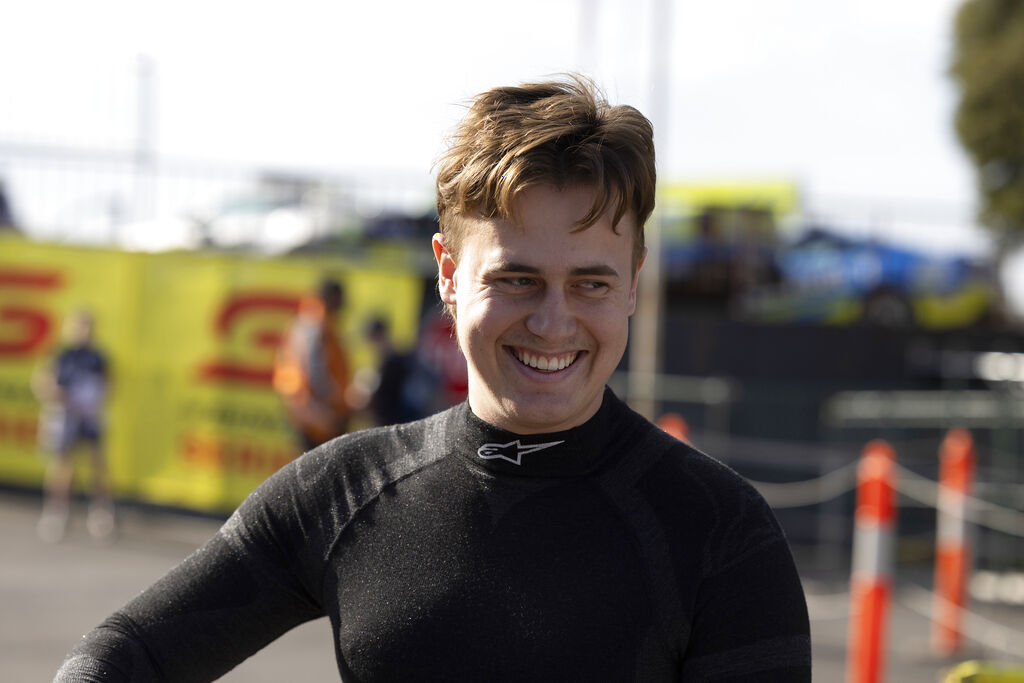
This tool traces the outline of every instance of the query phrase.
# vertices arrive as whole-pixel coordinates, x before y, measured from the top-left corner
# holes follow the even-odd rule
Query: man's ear
[[[648,252],[646,246],[637,265],[636,271],[633,275],[629,297],[629,310],[628,315],[631,315],[635,312],[637,288],[639,283],[640,273],[646,259]]]
[[[434,233],[432,240],[432,245],[438,268],[438,282],[440,297],[444,303],[454,307],[456,301],[456,269],[457,265],[452,255],[445,247],[444,236],[439,233]]]

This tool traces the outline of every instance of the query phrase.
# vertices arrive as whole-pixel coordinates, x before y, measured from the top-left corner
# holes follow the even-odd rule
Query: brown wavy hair
[[[578,224],[580,230],[588,228],[611,208],[614,229],[628,211],[637,220],[633,243],[633,269],[637,268],[644,249],[644,225],[654,209],[656,179],[655,156],[652,124],[636,109],[627,105],[611,106],[592,80],[572,73],[559,80],[494,88],[475,97],[438,162],[437,205],[440,227],[447,248],[457,259],[465,229],[464,216],[474,215],[486,218],[513,219],[513,203],[519,193],[530,186],[545,184],[563,188],[578,184],[596,188],[595,203]]]

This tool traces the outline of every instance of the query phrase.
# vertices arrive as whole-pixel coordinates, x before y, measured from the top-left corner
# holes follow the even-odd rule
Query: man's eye
[[[608,289],[608,283],[600,281],[585,281],[577,285],[587,293],[596,293],[603,292]]]
[[[514,287],[527,287],[533,284],[533,279],[528,277],[507,277],[500,280],[504,284]]]

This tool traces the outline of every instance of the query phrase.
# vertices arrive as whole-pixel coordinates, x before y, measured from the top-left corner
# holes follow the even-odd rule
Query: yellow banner
[[[354,367],[371,366],[377,362],[362,333],[371,317],[388,319],[397,346],[409,346],[415,341],[422,293],[422,282],[409,272],[355,266],[338,259],[271,260],[194,253],[140,254],[39,244],[6,237],[0,240],[0,481],[23,486],[39,486],[46,461],[36,446],[36,421],[40,407],[31,390],[32,372],[58,349],[60,323],[72,310],[86,308],[95,316],[97,345],[109,356],[112,380],[107,416],[107,452],[116,496],[213,512],[228,512],[267,476],[297,455],[295,440],[269,382],[274,349],[301,296],[311,291],[322,276],[331,273],[345,286],[347,302],[337,330],[348,345]]]
[[[692,213],[708,207],[747,207],[769,211],[777,219],[799,209],[799,192],[796,183],[786,180],[760,180],[750,181],[667,184],[659,188],[658,201],[665,213]]]
[[[659,186],[657,201],[664,238],[669,242],[688,242],[698,237],[703,230],[714,230],[719,240],[749,242],[754,239],[770,240],[774,237],[777,226],[797,211],[800,205],[798,188],[795,183],[784,180],[760,180],[762,181],[674,184]],[[698,226],[698,216],[707,213],[717,215],[713,228]]]

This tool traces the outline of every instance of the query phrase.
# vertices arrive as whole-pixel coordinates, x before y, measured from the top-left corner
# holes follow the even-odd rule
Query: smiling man
[[[86,636],[65,661],[57,680],[207,680],[217,677],[288,629],[307,620],[329,616],[340,674],[345,681],[810,681],[810,649],[805,601],[785,538],[763,498],[730,469],[672,438],[629,409],[605,386],[625,349],[644,254],[643,226],[654,207],[654,151],[651,125],[635,108],[608,105],[587,80],[573,79],[490,90],[476,98],[440,164],[437,183],[440,232],[432,239],[441,297],[453,318],[470,373],[467,402],[418,422],[350,434],[324,444],[282,469],[254,492],[206,545]]]
[[[610,211],[600,215],[592,226],[581,230],[579,222],[596,203],[596,189],[575,183],[564,187],[545,184],[524,187],[513,202],[514,217],[485,219],[474,215],[463,219],[459,261],[446,246],[450,239],[440,234],[434,238],[442,300],[455,311],[459,343],[469,361],[469,403],[477,417],[515,433],[527,434],[564,430],[580,425],[598,411],[606,383],[622,357],[626,345],[629,318],[635,306],[638,264],[632,257],[636,218],[627,213],[614,227]]]

